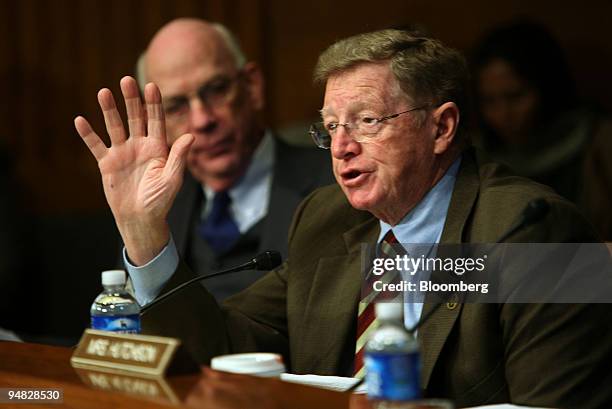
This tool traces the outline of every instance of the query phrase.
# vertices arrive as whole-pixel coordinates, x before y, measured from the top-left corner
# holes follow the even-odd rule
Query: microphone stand
[[[199,281],[219,276],[246,270],[270,270],[281,264],[281,257],[279,253],[275,251],[267,251],[258,255],[250,261],[229,269],[214,273],[211,274],[198,276],[183,283],[158,297],[150,303],[142,307],[140,313],[141,316],[152,307],[157,304],[170,297],[184,288]]]

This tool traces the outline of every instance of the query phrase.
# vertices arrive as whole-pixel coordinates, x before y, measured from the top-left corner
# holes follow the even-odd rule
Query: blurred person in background
[[[233,35],[222,25],[188,17],[169,22],[156,33],[138,63],[138,80],[142,91],[147,82],[156,82],[162,94],[168,141],[170,145],[184,133],[191,133],[195,138],[188,155],[185,181],[168,216],[172,236],[179,252],[197,274],[207,274],[244,263],[262,251],[269,249],[278,250],[286,257],[288,229],[294,210],[303,198],[315,188],[333,182],[331,163],[327,155],[315,149],[289,145],[267,128],[262,118],[265,103],[263,75],[258,65],[247,60]],[[207,280],[205,285],[219,301],[247,287],[263,274],[252,270]]]
[[[473,76],[480,132],[476,141],[497,161],[507,164],[517,173],[553,187],[557,192],[578,205],[598,230],[603,239],[612,241],[612,141],[612,121],[580,103],[568,64],[559,45],[543,27],[528,21],[518,21],[495,29],[485,35],[473,54]]]

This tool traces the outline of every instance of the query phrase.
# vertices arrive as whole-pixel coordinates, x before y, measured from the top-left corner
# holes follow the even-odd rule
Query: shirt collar
[[[239,227],[240,231],[244,232],[266,215],[269,203],[269,195],[274,163],[275,141],[270,131],[266,130],[265,134],[253,155],[245,174],[227,191],[232,201],[231,212]],[[210,211],[215,192],[205,184],[203,188],[206,199],[206,204],[202,212],[202,218],[206,217]]]
[[[423,198],[396,226],[392,226],[380,220],[380,234],[377,242],[380,242],[390,229],[392,230],[399,243],[438,243],[442,233],[456,178],[461,160],[461,156],[454,161],[445,174]]]

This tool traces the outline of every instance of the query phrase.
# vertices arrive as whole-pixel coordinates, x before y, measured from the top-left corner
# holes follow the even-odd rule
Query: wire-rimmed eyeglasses
[[[240,70],[233,75],[219,75],[198,88],[196,91],[188,95],[179,95],[170,97],[164,99],[162,104],[167,119],[172,119],[184,116],[189,112],[190,98],[197,98],[204,104],[210,108],[215,108],[225,104],[236,96],[237,84],[239,79],[244,72]]]
[[[374,118],[366,116],[359,116],[354,121],[342,123],[338,122],[331,122],[327,123],[321,122],[315,123],[310,126],[309,133],[318,147],[325,149],[330,149],[331,145],[332,139],[339,127],[344,127],[353,139],[358,142],[363,142],[369,138],[377,134],[385,121],[396,118],[403,114],[427,108],[428,104],[422,106],[416,107],[394,114],[378,118]]]

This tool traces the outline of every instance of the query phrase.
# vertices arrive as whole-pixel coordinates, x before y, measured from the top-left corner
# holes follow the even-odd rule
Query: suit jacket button
[[[453,310],[457,307],[458,303],[456,302],[447,302],[447,304],[446,305],[449,310]]]

